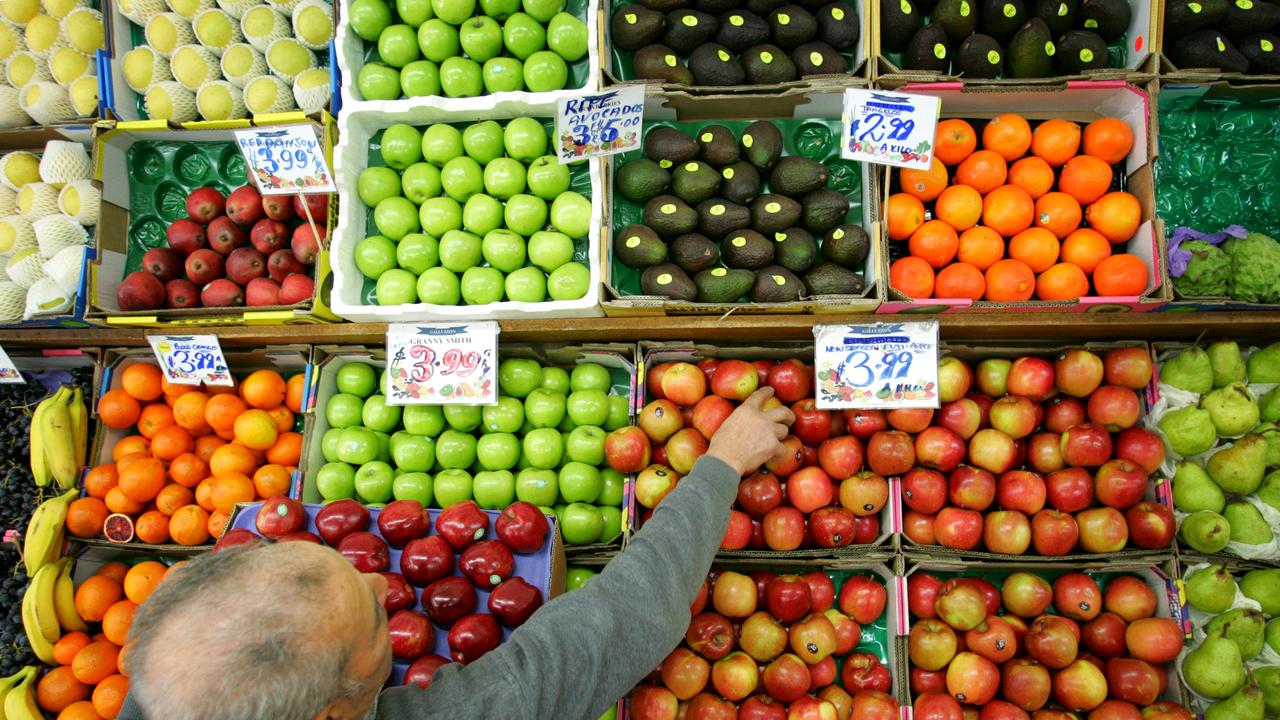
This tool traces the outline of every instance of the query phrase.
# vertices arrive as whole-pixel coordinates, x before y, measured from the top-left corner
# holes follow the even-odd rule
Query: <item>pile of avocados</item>
[[[789,0],[636,0],[637,4],[624,4],[612,13],[610,30],[613,47],[634,52],[633,65],[636,78],[674,84],[705,86],[767,85],[793,81],[800,77],[850,72],[849,61],[842,53],[852,52],[860,37],[860,24],[854,6],[842,0],[795,0],[800,4],[788,4]]]
[[[1280,5],[1263,0],[1167,0],[1164,16],[1164,48],[1169,58],[1180,70],[1209,68],[1226,72],[1256,74],[1280,74],[1280,37],[1274,31],[1280,24]]]
[[[783,156],[783,136],[770,121],[758,120],[745,127],[740,138],[724,125],[708,124],[696,130],[696,137],[666,125],[647,129],[643,144],[643,154],[617,167],[614,192],[643,208],[643,222],[617,229],[612,240],[615,257],[630,268],[642,269],[641,292],[690,302],[733,303],[747,298],[752,302],[786,302],[819,295],[860,293],[864,288],[863,268],[870,246],[868,235],[860,225],[845,223],[850,206],[845,194],[827,187],[831,174],[824,164],[799,155]]]
[[[883,53],[902,53],[902,69],[933,71],[969,79],[1034,78],[1078,74],[1107,67],[1109,60],[1108,44],[1125,36],[1132,14],[1128,0],[880,0],[880,38]]]

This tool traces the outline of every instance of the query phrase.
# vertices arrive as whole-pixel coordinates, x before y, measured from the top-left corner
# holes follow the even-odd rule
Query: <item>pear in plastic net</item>
[[[55,140],[47,142],[39,163],[39,172],[41,180],[50,184],[60,186],[66,183],[89,178],[92,170],[90,157],[84,145],[76,142]]]
[[[58,205],[61,212],[73,218],[83,226],[94,226],[98,222],[100,210],[100,189],[90,180],[85,179],[67,183],[60,192],[58,198]]]

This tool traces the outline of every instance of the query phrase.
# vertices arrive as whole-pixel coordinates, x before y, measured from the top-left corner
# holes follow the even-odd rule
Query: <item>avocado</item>
[[[636,158],[620,166],[616,174],[615,187],[623,197],[636,203],[643,203],[655,196],[667,191],[671,184],[671,174],[653,161],[646,158]]]
[[[870,240],[867,232],[859,225],[843,223],[827,231],[821,248],[823,258],[846,268],[859,270],[863,268],[870,249]]]
[[[1165,8],[1164,31],[1167,39],[1177,39],[1196,30],[1214,25],[1226,18],[1229,0],[1168,0]]]
[[[771,234],[795,225],[800,218],[802,208],[801,204],[790,198],[777,194],[764,194],[757,197],[750,205],[752,217],[752,227],[762,233],[767,233]]]
[[[644,138],[644,153],[647,158],[657,163],[663,168],[670,168],[676,164],[683,163],[697,158],[699,153],[699,147],[696,141],[687,134],[677,129],[668,127],[658,127],[648,131]]]
[[[671,192],[691,205],[699,203],[716,195],[720,184],[720,174],[709,165],[703,162],[695,160],[690,160],[675,166],[672,172]]]
[[[700,157],[702,161],[716,168],[720,168],[737,162],[740,153],[736,138],[732,131],[722,125],[706,125],[696,132],[696,140],[700,148]]]
[[[721,195],[732,202],[744,205],[750,203],[760,192],[762,185],[759,174],[755,167],[746,161],[739,161],[721,169]]]
[[[849,202],[845,195],[835,190],[818,190],[808,194],[803,200],[802,207],[803,226],[815,235],[822,234],[844,222],[849,211]]]
[[[692,53],[689,60],[689,66],[697,85],[708,86],[733,86],[743,84],[746,78],[745,71],[736,56],[723,46],[709,42],[697,47]]]
[[[733,303],[749,292],[755,280],[755,274],[749,270],[717,267],[701,271],[692,278],[697,289],[697,302],[718,303]]]
[[[795,273],[802,273],[808,270],[815,262],[818,250],[816,242],[812,234],[802,228],[792,227],[774,234],[775,243],[774,250],[774,259],[775,263]]]
[[[790,271],[778,265],[771,265],[756,271],[755,280],[751,292],[751,298],[753,302],[785,302],[798,300],[805,295],[807,291],[802,281]]]
[[[1259,0],[1228,0],[1226,17],[1214,27],[1229,37],[1235,39],[1249,34],[1268,31],[1280,24],[1280,7],[1272,3]]]
[[[651,228],[637,223],[626,227],[614,235],[613,248],[616,257],[625,265],[635,268],[643,268],[667,261],[668,247]]]
[[[1017,32],[1009,43],[1007,59],[1007,76],[1013,78],[1038,78],[1050,76],[1053,72],[1054,59],[1056,49],[1046,23],[1039,18],[1032,18]]]
[[[774,10],[781,7],[786,4],[786,0],[745,0],[744,9],[757,15],[762,17],[766,16]]]
[[[937,0],[915,0],[915,6],[919,13],[925,18],[930,17],[933,10],[936,6]]]
[[[986,0],[981,9],[979,26],[982,32],[995,38],[1002,43],[1006,43],[1028,19],[1028,13],[1021,0]]]
[[[783,147],[783,140],[780,132],[771,122],[764,120],[757,120],[748,125],[743,132],[740,141],[742,149],[742,156],[759,170],[767,170],[772,168],[781,155]]]
[[[894,53],[902,53],[923,23],[922,17],[912,0],[880,0],[880,43],[884,51]]]
[[[697,212],[679,198],[671,195],[659,195],[646,203],[643,209],[643,222],[661,236],[667,238],[693,231],[697,225]]]
[[[999,42],[989,35],[974,33],[962,43],[956,55],[957,74],[967,78],[988,79],[999,78],[1003,69],[1003,53]]]
[[[978,18],[977,9],[974,4],[975,0],[939,0],[931,16],[930,22],[942,26],[949,43],[953,45],[961,42],[976,31]]]
[[[1280,37],[1269,33],[1258,33],[1240,39],[1237,43],[1240,50],[1249,61],[1249,72],[1255,74],[1280,74]]]
[[[718,16],[738,8],[740,4],[740,0],[694,0],[692,7],[697,10],[713,15]]]
[[[1085,30],[1071,30],[1062,35],[1056,43],[1055,61],[1062,74],[1070,75],[1079,74],[1089,70],[1101,69],[1107,67],[1109,56],[1106,42],[1094,32]]]
[[[773,11],[767,18],[773,43],[786,50],[791,50],[814,39],[817,34],[817,20],[810,12],[797,5],[788,5]]]
[[[696,273],[714,265],[719,261],[720,253],[717,244],[705,236],[698,233],[687,233],[679,236],[672,241],[670,249],[671,258],[673,262],[689,273]]]
[[[711,238],[720,238],[733,231],[748,227],[751,221],[750,211],[745,207],[721,198],[711,198],[700,203],[696,209],[699,216],[699,231]]]
[[[634,51],[655,41],[662,33],[665,23],[665,15],[640,5],[626,5],[616,10],[611,19],[611,38],[614,46],[621,49]]]
[[[1220,32],[1210,29],[1202,29],[1185,36],[1167,50],[1171,59],[1180,69],[1201,68],[1213,68],[1228,72],[1244,73],[1248,68],[1248,59]]]
[[[1128,0],[1082,0],[1080,16],[1083,20],[1082,28],[1096,31],[1108,44],[1123,37],[1127,31],[1132,13]],[[1221,4],[1226,0],[1209,0],[1204,4]]]
[[[764,44],[749,49],[740,57],[749,83],[755,85],[769,85],[792,81],[798,77],[796,66],[786,52],[774,45]]]
[[[666,13],[678,9],[687,5],[690,0],[636,0],[642,5],[648,8],[659,12]]]
[[[646,268],[641,275],[641,288],[644,295],[664,296],[677,300],[692,301],[696,298],[697,292],[696,287],[685,272],[675,265],[670,263],[664,263]]]
[[[721,15],[719,29],[715,38],[717,42],[736,53],[741,53],[751,47],[765,42],[769,39],[770,31],[768,23],[758,15],[744,10],[735,10]]]
[[[948,45],[947,36],[941,25],[935,22],[931,22],[916,32],[903,56],[903,69],[922,70],[946,74],[950,67],[951,51]]]
[[[801,77],[816,75],[824,75],[845,73],[849,71],[848,61],[837,50],[824,42],[815,41],[801,45],[793,50],[791,56]]]
[[[787,156],[780,159],[772,170],[769,179],[771,190],[793,198],[802,198],[809,193],[825,186],[830,177],[830,172],[824,164],[802,156]]]
[[[1076,26],[1079,13],[1078,0],[1038,0],[1032,14],[1046,22],[1052,37],[1059,37]]]
[[[756,231],[747,229],[741,229],[733,232],[724,239],[721,246],[721,258],[725,265],[731,268],[755,269],[767,266],[773,262],[775,250],[772,242]]]
[[[840,51],[851,51],[855,48],[860,37],[861,26],[855,9],[846,2],[833,2],[820,8],[815,15],[818,23],[818,39]]]
[[[685,57],[690,55],[695,48],[709,41],[715,36],[718,24],[715,16],[687,8],[683,8],[667,14],[665,30],[661,42]]]
[[[804,275],[804,282],[812,296],[825,295],[847,295],[861,293],[864,289],[864,282],[862,274],[853,271],[832,262],[823,262],[814,267]]]
[[[674,50],[664,45],[658,44],[650,44],[635,52],[633,60],[633,67],[637,78],[642,79],[663,81],[675,84],[693,84],[692,74],[682,62]]]

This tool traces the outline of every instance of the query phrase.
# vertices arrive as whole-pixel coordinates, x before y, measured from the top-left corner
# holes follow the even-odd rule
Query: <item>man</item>
[[[126,665],[132,688],[119,718],[126,720],[392,720],[425,718],[474,719],[595,720],[655,667],[684,636],[693,599],[715,556],[741,477],[778,454],[794,416],[783,406],[762,410],[773,389],[758,390],[729,416],[711,440],[707,453],[656,510],[625,551],[581,589],[549,602],[500,646],[470,665],[449,664],[438,671],[430,688],[398,687],[380,693],[392,667],[383,598],[387,587],[381,575],[361,575],[335,551],[307,543],[285,543],[206,555],[171,573],[138,612],[130,633]]]

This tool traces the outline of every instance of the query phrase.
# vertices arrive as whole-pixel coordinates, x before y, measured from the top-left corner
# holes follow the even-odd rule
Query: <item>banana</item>
[[[36,670],[35,666],[26,666],[16,673],[8,677],[0,678],[0,718],[5,718],[4,707],[4,698],[7,693],[21,682],[25,678],[27,674]]]
[[[69,411],[75,434],[74,441],[75,446],[77,471],[87,463],[88,439],[88,412],[84,400],[82,388],[77,384],[73,390],[69,406]]]
[[[70,490],[41,503],[33,514],[24,534],[23,560],[29,577],[33,577],[42,565],[61,557],[62,545],[65,529],[67,507],[78,495],[78,491]]]
[[[21,616],[24,630],[27,636],[33,652],[40,661],[46,664],[53,665],[57,664],[53,654],[53,644],[47,639],[41,626],[41,621],[37,611],[36,593],[32,592],[34,585],[34,579],[24,594],[21,606]],[[6,713],[8,701],[6,697]]]
[[[6,720],[42,720],[43,716],[36,702],[35,689],[36,668],[29,666],[21,672],[26,674],[21,681],[4,695],[4,712]]]
[[[56,610],[54,597],[57,580],[62,567],[61,561],[43,566],[32,579],[24,595],[24,604],[28,595],[33,596],[34,616],[46,641],[54,644],[61,636],[61,628]]]
[[[51,476],[45,457],[45,451],[43,439],[43,433],[42,418],[52,396],[50,396],[38,403],[32,415],[29,432],[30,438],[30,463],[35,484],[40,487],[45,487],[49,485]]]
[[[67,632],[78,631],[88,631],[88,626],[79,615],[74,604],[74,596],[75,590],[72,575],[73,566],[70,559],[63,559],[55,587],[54,598],[55,612],[62,630]]]
[[[73,393],[64,385],[56,393],[54,402],[46,409],[41,418],[45,455],[51,475],[61,489],[68,490],[74,487],[77,480],[79,467],[76,463],[75,434],[67,404]]]

